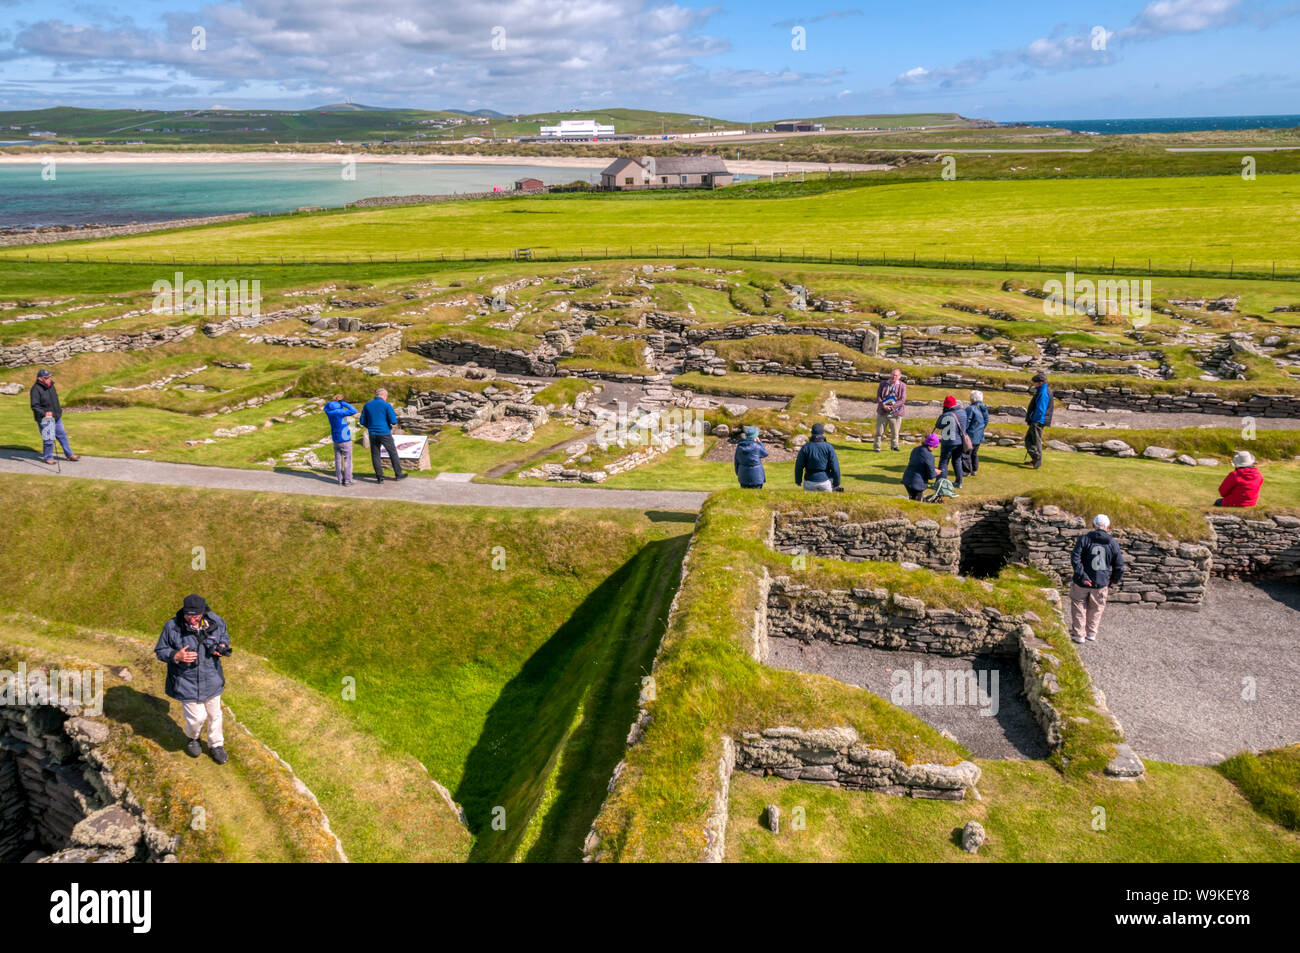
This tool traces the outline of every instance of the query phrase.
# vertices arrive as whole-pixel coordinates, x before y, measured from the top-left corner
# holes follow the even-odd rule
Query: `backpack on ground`
[[[954,498],[958,495],[952,482],[947,477],[939,477],[935,481],[931,489],[920,497],[922,502],[935,503],[942,503],[945,498]]]

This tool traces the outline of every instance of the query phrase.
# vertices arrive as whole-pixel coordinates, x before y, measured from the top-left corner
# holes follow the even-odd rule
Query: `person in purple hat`
[[[902,478],[902,482],[911,500],[919,500],[929,482],[938,476],[933,451],[941,444],[938,434],[932,433],[927,435],[922,444],[911,451],[910,457]]]

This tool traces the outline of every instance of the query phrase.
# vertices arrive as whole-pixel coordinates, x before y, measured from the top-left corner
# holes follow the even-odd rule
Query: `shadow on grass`
[[[178,722],[171,717],[168,700],[124,685],[108,688],[104,697],[104,710],[106,715],[113,720],[129,724],[135,734],[150,739],[167,751],[177,752],[181,750],[188,740]]]
[[[524,859],[531,861],[580,861],[583,841],[603,800],[611,773],[624,754],[627,733],[637,710],[642,676],[647,674],[664,628],[689,538],[686,534],[648,544],[597,588],[503,688],[468,759],[455,799],[464,807],[475,842],[470,861],[514,860],[533,824]]]

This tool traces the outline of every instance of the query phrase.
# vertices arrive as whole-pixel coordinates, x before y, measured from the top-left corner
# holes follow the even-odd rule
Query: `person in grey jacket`
[[[229,636],[224,620],[210,610],[204,598],[197,594],[189,594],[183,601],[182,608],[165,624],[155,648],[156,658],[168,664],[164,694],[181,702],[188,742],[185,749],[192,758],[201,754],[200,736],[206,721],[211,758],[218,764],[225,764],[228,759],[224,744],[221,696],[225,683],[221,659],[232,654]]]
[[[970,392],[970,401],[965,409],[966,417],[966,432],[972,443],[972,449],[963,454],[963,468],[967,476],[977,473],[979,466],[979,451],[984,439],[985,432],[990,416],[990,409],[983,401],[983,393],[975,390]]]
[[[796,459],[795,474],[795,484],[803,486],[804,490],[828,492],[840,488],[841,478],[838,458],[835,449],[826,441],[823,424],[817,423],[812,426],[810,440],[802,446]]]

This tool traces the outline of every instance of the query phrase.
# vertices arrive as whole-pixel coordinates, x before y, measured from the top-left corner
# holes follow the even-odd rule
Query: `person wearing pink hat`
[[[922,444],[911,451],[910,458],[902,477],[902,482],[911,500],[919,500],[929,482],[937,476],[933,451],[941,443],[937,434],[932,433],[927,435]]]

